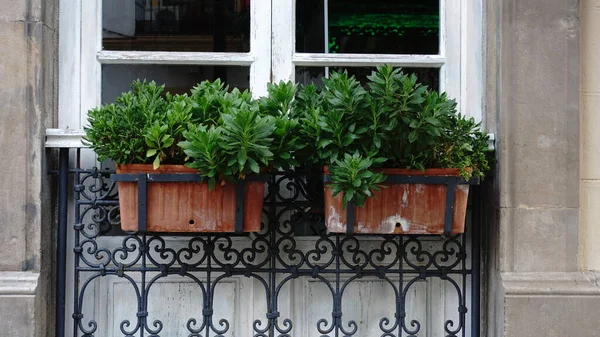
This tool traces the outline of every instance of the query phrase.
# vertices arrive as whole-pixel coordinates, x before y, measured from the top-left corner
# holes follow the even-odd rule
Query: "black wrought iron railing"
[[[478,187],[471,188],[470,221],[465,234],[448,237],[396,235],[378,236],[327,234],[324,227],[322,195],[315,197],[311,192],[311,180],[303,173],[280,172],[269,176],[264,208],[264,228],[260,233],[244,234],[199,234],[174,236],[145,233],[120,233],[116,183],[109,178],[113,171],[94,168],[69,167],[69,155],[74,150],[60,149],[58,211],[58,244],[57,337],[72,336],[104,336],[109,330],[111,336],[175,336],[165,328],[169,318],[157,316],[149,302],[151,298],[156,298],[157,284],[166,278],[177,276],[198,286],[195,295],[199,300],[198,314],[187,318],[178,331],[183,336],[298,336],[298,331],[308,331],[307,336],[376,336],[420,336],[440,335],[478,337],[480,329],[480,244],[481,208]],[[215,290],[232,277],[253,279],[262,300],[255,302],[265,307],[243,308],[251,311],[252,320],[241,326],[215,308],[223,299]],[[351,286],[365,279],[378,280],[388,291],[388,312],[367,322],[349,316],[348,307],[363,305],[359,300],[349,304]],[[324,286],[327,295],[316,300],[304,299],[303,311],[317,311],[311,305],[326,307],[328,314],[312,319],[297,320],[281,302],[288,301],[290,283],[301,279],[309,279]],[[117,278],[126,284],[131,300],[127,317],[117,317],[119,310],[111,310],[111,326],[107,327],[105,308],[90,310],[90,303],[99,300],[98,281],[107,278]],[[414,290],[417,284],[433,279],[444,288],[452,306],[449,314],[429,315],[425,319],[410,310],[416,306],[407,302],[425,301]],[[67,271],[67,259],[71,259],[72,265]],[[433,331],[435,325],[441,329],[435,335]],[[373,307],[363,309],[379,312]],[[120,303],[109,303],[113,308]]]

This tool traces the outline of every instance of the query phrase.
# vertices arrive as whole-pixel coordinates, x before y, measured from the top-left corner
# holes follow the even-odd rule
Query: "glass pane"
[[[214,80],[219,78],[232,88],[236,87],[242,90],[249,89],[249,67],[233,66],[174,66],[138,65],[134,66],[128,65],[104,65],[102,73],[102,103],[113,102],[121,93],[129,90],[131,82],[138,79],[143,80],[154,81],[159,84],[165,84],[165,90],[175,94],[182,94],[188,92],[195,85],[204,80]]]
[[[296,2],[296,51],[301,52],[321,53],[325,52],[325,5],[327,5],[327,13],[328,53],[362,53],[385,54],[439,54],[440,0],[303,0]]]
[[[232,52],[247,52],[251,49],[249,43],[250,19],[250,0],[103,0],[103,48],[109,50],[160,51]]]
[[[295,78],[296,82],[303,84],[314,84],[317,86],[322,86],[322,80],[325,76],[326,68],[322,67],[295,67],[296,71]],[[403,68],[402,71],[407,74],[414,73],[418,78],[418,82],[419,82],[432,88],[439,89],[439,68]],[[354,75],[357,79],[363,83],[369,80],[367,78],[375,69],[375,67],[329,67],[329,72],[346,70],[349,75]]]

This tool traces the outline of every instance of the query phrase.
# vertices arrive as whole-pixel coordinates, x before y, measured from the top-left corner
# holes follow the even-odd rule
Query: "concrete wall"
[[[57,38],[56,30],[57,16],[55,1],[41,0],[18,1],[12,0],[0,0],[0,81],[0,160],[3,164],[0,178],[0,336],[51,336],[53,315],[45,308],[53,303],[51,293],[53,285],[52,266],[53,242],[51,233],[50,204],[46,188],[44,133],[46,128],[53,125],[56,108],[55,81]]]
[[[580,129],[581,147],[580,187],[581,205],[580,218],[581,222],[580,229],[580,267],[584,270],[600,270],[600,136],[600,42],[598,38],[600,31],[600,0],[583,0],[581,4],[581,24],[582,28],[581,39],[581,125]]]
[[[487,5],[487,83],[486,112],[494,123],[488,126],[496,129],[498,165],[495,206],[498,221],[492,221],[489,236],[487,310],[488,336],[600,336],[597,314],[600,310],[600,288],[596,273],[580,271],[580,240],[587,241],[583,225],[579,222],[580,169],[587,159],[579,147],[580,29],[579,12],[592,1],[562,0],[488,0]],[[591,123],[584,121],[582,128],[592,128]],[[590,35],[597,38],[599,31]]]

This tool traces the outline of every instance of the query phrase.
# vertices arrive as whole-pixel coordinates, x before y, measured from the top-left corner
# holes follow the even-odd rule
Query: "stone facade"
[[[596,266],[583,261],[600,259],[589,254],[598,241],[591,243],[589,238],[598,237],[600,227],[584,212],[580,214],[580,206],[586,204],[585,195],[580,188],[580,179],[586,178],[590,147],[580,147],[580,140],[589,143],[590,131],[599,125],[585,119],[594,117],[580,109],[580,85],[585,85],[586,72],[593,70],[587,58],[597,61],[600,50],[595,49],[595,55],[588,49],[600,32],[598,25],[600,2],[595,0],[525,1],[504,1],[488,0],[487,5],[487,70],[485,74],[487,83],[486,110],[489,130],[496,130],[498,163],[494,193],[496,216],[489,231],[487,264],[488,278],[486,297],[488,336],[600,336],[597,314],[600,310],[600,288]],[[580,43],[585,56],[580,63]],[[600,159],[597,151],[593,154],[596,161]],[[591,187],[582,182],[583,189]],[[584,38],[580,41],[580,29]]]
[[[51,204],[48,197],[44,142],[45,129],[53,125],[56,115],[56,89],[57,22],[58,16],[55,1],[37,0],[1,0],[0,19],[0,98],[0,156],[3,167],[0,177],[0,249],[0,336],[49,336],[53,330],[53,311],[47,308],[52,305],[52,291],[54,284],[52,257],[54,243],[52,232]]]
[[[595,216],[600,202],[600,134],[596,130],[600,123],[600,43],[596,41],[600,31],[600,0],[484,0],[486,26],[484,76],[486,83],[485,98],[485,119],[488,130],[496,134],[497,169],[493,180],[488,180],[489,224],[486,235],[483,325],[487,336],[600,336],[600,274],[594,271],[600,270],[600,223]],[[54,328],[52,299],[54,242],[52,227],[52,205],[48,198],[50,186],[46,178],[47,159],[54,157],[44,152],[44,129],[56,126],[57,68],[57,0],[0,0],[3,10],[0,14],[0,82],[0,159],[13,165],[5,167],[0,175],[0,310],[0,336],[52,336]]]

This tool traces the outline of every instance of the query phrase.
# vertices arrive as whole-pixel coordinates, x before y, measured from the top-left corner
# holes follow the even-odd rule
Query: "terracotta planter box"
[[[364,207],[355,207],[355,219],[353,233],[364,234],[443,234],[444,230],[447,186],[434,184],[386,184],[387,188],[383,188],[366,201]],[[335,233],[346,233],[347,210],[342,208],[342,192],[333,198],[331,189],[325,183],[325,215],[326,225],[329,231]],[[457,185],[455,189],[455,197],[452,218],[452,234],[458,234],[464,231],[469,185]],[[459,169],[431,169],[423,171],[417,170],[389,169],[382,169],[383,174],[389,175],[432,176],[459,176]]]
[[[209,191],[207,182],[148,182],[147,187],[147,201],[146,224],[148,232],[235,232],[236,195],[236,185],[231,183],[224,186],[217,185],[213,190]],[[260,231],[264,194],[264,182],[247,181],[244,202],[244,211],[243,232],[249,232]],[[119,182],[118,186],[121,226],[124,231],[138,231],[138,184],[134,182]],[[194,174],[199,172],[181,165],[163,165],[156,171],[151,165],[137,164],[117,165],[116,170],[118,174],[130,174],[145,173],[150,174],[181,173]]]

